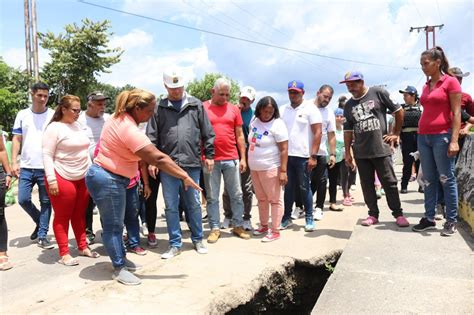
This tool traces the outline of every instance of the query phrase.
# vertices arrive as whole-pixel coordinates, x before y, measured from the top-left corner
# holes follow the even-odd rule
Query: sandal
[[[0,263],[0,271],[5,271],[10,269],[13,268],[13,264],[8,260],[8,256],[4,255],[6,256],[0,256],[0,260],[2,260],[4,261]]]
[[[92,258],[99,258],[101,256],[98,252],[90,250],[91,249],[87,248],[83,251],[79,250],[79,255],[82,256]]]
[[[332,205],[328,208],[332,211],[339,211],[337,212],[343,211],[343,208],[335,206],[336,205]]]
[[[66,266],[74,266],[79,265],[79,261],[75,258],[70,257],[72,258],[68,260],[63,259],[65,258],[63,256],[59,261],[58,259],[58,263],[62,264]]]

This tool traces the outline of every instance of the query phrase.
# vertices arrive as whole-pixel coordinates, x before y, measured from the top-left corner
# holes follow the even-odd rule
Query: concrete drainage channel
[[[342,252],[338,251],[333,253],[314,263],[310,263],[305,261],[295,260],[295,264],[287,267],[281,272],[274,272],[265,282],[251,300],[246,303],[234,308],[226,313],[230,315],[251,314],[310,314],[317,300],[332,272]]]

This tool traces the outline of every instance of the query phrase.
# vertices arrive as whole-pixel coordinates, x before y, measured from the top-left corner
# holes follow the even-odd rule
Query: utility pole
[[[435,37],[435,29],[438,28],[441,30],[444,26],[444,24],[439,24],[441,25],[434,25],[430,26],[426,25],[427,26],[414,27],[410,27],[410,32],[411,32],[417,29],[418,33],[423,30],[425,31],[426,41],[426,49],[427,51],[430,47],[429,46],[429,33],[431,33],[433,34],[432,39],[432,47],[434,47],[436,46]]]
[[[36,82],[39,81],[39,72],[38,51],[38,47],[37,28],[36,7],[36,0],[31,0],[32,25],[32,37],[33,63],[34,77]]]
[[[30,77],[32,73],[31,68],[31,48],[30,27],[30,15],[29,4],[29,0],[24,0],[24,11],[25,33],[25,37],[26,59],[26,65],[27,73]]]
[[[37,32],[36,15],[36,0],[24,0],[24,9],[25,31],[25,38],[26,60],[26,66],[27,74],[31,76],[33,74],[35,81],[39,80],[38,50]]]

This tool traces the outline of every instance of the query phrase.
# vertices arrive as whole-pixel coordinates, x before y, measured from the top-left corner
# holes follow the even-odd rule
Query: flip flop
[[[58,263],[62,264],[66,266],[74,266],[79,265],[79,261],[77,259],[73,258],[67,261],[66,261],[61,258],[62,259],[58,260]]]
[[[4,259],[5,261],[1,263],[0,264],[0,271],[5,271],[10,269],[13,268],[13,264],[12,263],[8,261],[8,256],[0,256],[0,259]]]
[[[82,256],[92,258],[99,258],[101,256],[98,252],[90,250],[91,255],[89,255],[85,254],[85,251],[79,251],[79,255]]]

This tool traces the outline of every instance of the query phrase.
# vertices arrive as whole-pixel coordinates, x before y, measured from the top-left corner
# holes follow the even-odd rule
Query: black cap
[[[87,96],[87,100],[90,101],[108,100],[110,100],[110,97],[105,96],[102,92],[98,91],[94,91]]]

